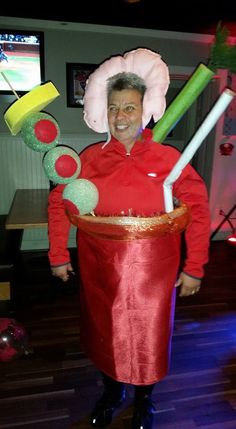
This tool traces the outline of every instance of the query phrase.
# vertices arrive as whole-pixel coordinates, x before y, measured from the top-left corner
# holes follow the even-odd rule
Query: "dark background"
[[[23,4],[11,6],[5,5],[1,5],[1,15],[6,16],[38,19],[96,24],[115,26],[120,26],[172,31],[176,31],[194,33],[215,34],[217,23],[221,21],[229,30],[231,36],[236,36],[236,0],[218,0],[217,3],[209,0],[203,1],[181,1],[171,0],[167,1],[153,0],[141,0],[137,3],[129,3],[125,0],[82,0],[78,2],[69,2],[63,5],[53,4],[48,11],[49,2],[42,1],[33,3],[27,6]]]

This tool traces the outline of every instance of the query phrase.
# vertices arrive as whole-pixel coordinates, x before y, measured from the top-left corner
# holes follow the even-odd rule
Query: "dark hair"
[[[120,91],[126,89],[134,89],[138,91],[141,95],[143,100],[143,97],[146,90],[146,85],[143,79],[134,73],[128,72],[121,72],[107,79],[107,93],[108,97],[110,96],[113,91]]]

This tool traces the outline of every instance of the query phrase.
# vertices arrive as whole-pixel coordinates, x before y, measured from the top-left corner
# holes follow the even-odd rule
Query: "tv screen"
[[[17,94],[23,94],[29,91],[36,86],[41,84],[44,80],[44,32],[36,31],[10,30],[0,29],[0,73],[0,93],[7,94],[13,94],[12,87]]]

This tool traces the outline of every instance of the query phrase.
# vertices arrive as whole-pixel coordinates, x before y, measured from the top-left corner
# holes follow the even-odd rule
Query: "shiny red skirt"
[[[94,218],[82,216],[78,220],[78,246],[81,281],[81,341],[88,356],[97,368],[118,381],[138,385],[152,384],[164,377],[168,373],[175,302],[175,290],[174,286],[179,268],[181,231],[186,227],[189,221],[189,212],[187,208],[182,206],[177,215],[173,212],[165,216],[165,222],[160,221],[161,216],[157,217],[157,222],[160,226],[160,230],[153,225],[147,224],[145,228],[140,217],[141,229],[137,225],[137,218],[133,218],[134,222],[129,222],[130,218],[125,218],[125,226],[111,218],[112,223],[108,223],[109,227],[104,229],[104,223],[101,218],[95,222],[87,218]]]

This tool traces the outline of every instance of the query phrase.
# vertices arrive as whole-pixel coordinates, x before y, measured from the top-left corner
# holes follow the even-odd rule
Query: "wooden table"
[[[6,229],[17,230],[22,230],[32,228],[36,228],[47,227],[48,223],[47,216],[47,207],[49,191],[48,189],[17,189],[14,196],[13,201],[6,220],[5,227]]]
[[[47,227],[48,223],[47,216],[47,207],[49,191],[48,189],[17,189],[14,196],[9,212],[6,218],[5,225],[6,234],[4,234],[5,242],[4,240],[0,264],[0,301],[9,301],[11,297],[11,283],[13,276],[13,272],[17,272],[17,263],[20,253],[23,234],[25,229]],[[16,274],[14,278],[18,278]]]

